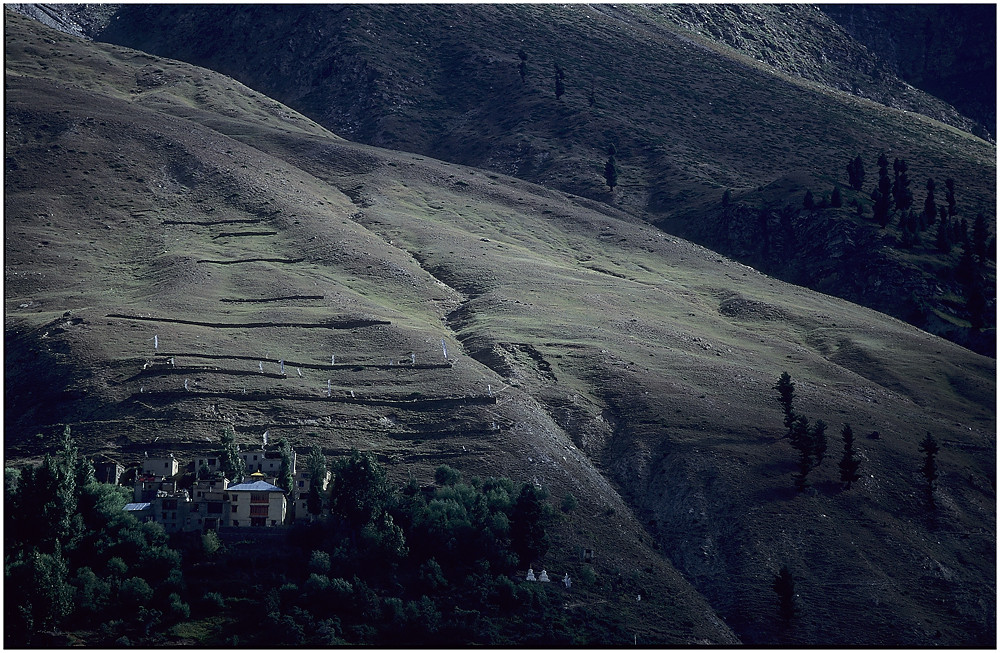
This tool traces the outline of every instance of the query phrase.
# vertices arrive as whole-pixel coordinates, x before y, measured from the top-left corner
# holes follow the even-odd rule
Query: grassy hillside
[[[995,223],[995,146],[933,119],[970,127],[953,108],[903,82],[817,8],[804,6],[649,7],[636,5],[473,5],[293,7],[135,6],[125,6],[99,38],[203,65],[233,76],[349,138],[499,172],[617,206],[676,235],[690,239],[784,279],[874,308],[992,356],[996,333],[970,330],[970,311],[952,274],[958,256],[938,256],[931,228],[915,251],[900,250],[900,214],[885,231],[873,224],[870,193],[877,183],[876,161],[880,153],[907,161],[917,212],[923,205],[926,179],[934,177],[940,190],[946,177],[956,179],[959,214],[971,223],[979,211]],[[794,226],[794,252],[746,247],[767,239],[757,219],[759,213],[801,208],[806,190],[821,198],[837,186],[847,192],[846,163],[861,155],[868,173],[863,193],[847,193],[844,210],[806,217]],[[830,258],[831,230],[809,228],[821,218],[850,233],[853,258]],[[727,190],[753,216],[733,234],[721,200]],[[618,186],[610,193],[603,176],[607,147],[617,147]],[[563,96],[555,97],[555,65],[565,73]],[[861,203],[868,218],[857,218],[853,202]],[[525,55],[524,78],[519,73],[519,52]]]
[[[88,453],[115,450],[134,460],[144,451],[205,452],[229,423],[249,445],[264,431],[338,455],[353,447],[377,452],[395,480],[428,480],[442,461],[466,473],[538,481],[556,502],[571,492],[581,504],[556,527],[546,564],[576,571],[579,547],[596,548],[598,582],[580,597],[591,610],[649,644],[717,643],[862,645],[987,645],[995,639],[995,362],[881,314],[782,282],[661,231],[606,203],[492,172],[344,141],[289,108],[213,72],[126,49],[86,43],[6,14],[5,454],[10,462],[39,457],[68,422]],[[786,440],[773,384],[786,369],[797,383],[796,411],[830,423],[830,451],[805,494],[793,490],[794,452]],[[864,478],[848,492],[836,483],[840,425],[847,420],[859,436]],[[930,431],[942,445],[936,512],[923,504],[918,443]],[[783,627],[771,582],[783,564],[796,575],[799,615]],[[959,146],[965,137],[941,130]]]

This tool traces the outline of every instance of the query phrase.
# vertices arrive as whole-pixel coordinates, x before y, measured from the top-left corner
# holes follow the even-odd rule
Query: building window
[[[269,503],[269,498],[267,493],[251,493],[250,499],[251,503]]]
[[[250,505],[250,512],[251,516],[268,516],[268,505]]]
[[[256,517],[251,519],[251,526],[258,527],[266,527],[266,518],[262,517]]]
[[[238,520],[234,520],[233,519],[232,524],[234,527],[238,527],[239,526],[239,522]]]
[[[236,513],[237,511],[237,505],[232,505],[231,507],[231,511],[232,513]]]
[[[305,481],[301,480],[298,483],[298,487],[301,488],[303,488],[305,483],[303,482]]]
[[[208,461],[208,465],[211,466],[215,466],[216,464],[216,459],[212,458],[209,458]]]
[[[271,526],[276,526],[276,520],[271,520]]]

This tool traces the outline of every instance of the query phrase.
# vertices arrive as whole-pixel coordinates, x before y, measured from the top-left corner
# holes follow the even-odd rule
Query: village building
[[[209,476],[221,471],[222,459],[220,455],[212,454],[212,455],[196,457],[194,460],[193,469],[196,478],[203,476],[203,470],[207,470]]]
[[[276,527],[284,525],[287,509],[285,491],[263,479],[264,474],[252,474],[249,481],[229,486],[227,492],[230,505],[228,525],[235,527]]]
[[[151,503],[147,502],[132,502],[125,505],[123,510],[136,518],[140,522],[146,522],[153,521],[152,508]]]
[[[152,457],[146,456],[143,461],[142,470],[142,474],[146,476],[172,477],[178,474],[179,468],[178,462],[172,453],[164,457]]]
[[[102,483],[117,485],[120,481],[125,470],[124,466],[116,461],[107,458],[103,460],[94,460],[93,465],[95,472],[95,479]]]
[[[257,472],[261,472],[270,476],[276,476],[280,473],[281,465],[281,452],[277,446],[263,446],[259,449],[241,451],[239,454],[244,461],[248,475]],[[296,456],[294,448],[291,453],[290,467],[290,471],[294,476],[296,467]]]
[[[230,505],[226,491],[229,486],[229,480],[218,473],[214,478],[195,480],[191,492],[192,498],[185,530],[194,531],[202,531],[215,530],[227,523]]]
[[[168,534],[185,530],[190,506],[190,499],[186,490],[180,490],[172,492],[159,491],[150,502],[151,513],[154,521],[162,525]]]
[[[164,478],[161,476],[140,473],[136,478],[134,486],[133,497],[133,502],[149,502],[153,500],[159,492],[163,492],[167,494],[174,494],[177,490],[177,481],[173,478]]]

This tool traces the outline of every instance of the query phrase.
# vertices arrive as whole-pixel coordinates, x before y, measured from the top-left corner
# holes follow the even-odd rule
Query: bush
[[[435,480],[437,484],[444,486],[453,486],[460,480],[461,476],[460,472],[446,464],[441,464],[435,471]]]
[[[561,506],[562,511],[567,513],[572,511],[578,506],[578,502],[575,496],[571,493],[567,493],[567,495],[563,498]]]
[[[331,561],[329,553],[324,551],[314,550],[311,554],[308,566],[308,571],[315,574],[328,574],[331,568]]]

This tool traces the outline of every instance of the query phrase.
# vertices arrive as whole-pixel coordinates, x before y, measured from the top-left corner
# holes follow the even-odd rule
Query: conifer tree
[[[822,463],[827,447],[826,429],[828,425],[822,420],[817,420],[813,426],[811,434],[812,453],[816,466]]]
[[[795,603],[794,599],[795,593],[794,580],[792,575],[787,566],[783,565],[772,583],[772,589],[778,594],[779,606],[779,614],[782,620],[787,623],[794,617],[795,611]]]
[[[526,67],[527,55],[523,49],[518,50],[518,55],[520,62],[518,66],[518,70],[523,84],[526,79]]]
[[[803,204],[804,208],[808,210],[813,210],[815,207],[815,203],[813,195],[811,190],[807,190],[804,197]]]
[[[889,223],[891,207],[891,182],[887,173],[888,161],[886,156],[883,152],[878,159],[879,169],[879,178],[878,185],[872,192],[871,197],[874,203],[873,211],[876,222],[882,227],[886,227]]]
[[[606,162],[604,174],[607,184],[613,193],[618,181],[618,173],[615,156],[617,152],[615,147],[612,143],[608,148],[608,158]]]
[[[795,385],[787,371],[783,371],[774,389],[779,393],[778,401],[781,405],[784,413],[784,424],[790,435],[792,426],[796,417],[793,410],[793,402]]]
[[[933,179],[929,178],[926,185],[927,195],[925,199],[923,216],[925,225],[929,226],[935,222],[938,213],[934,195],[935,187],[935,183]]]
[[[814,453],[813,430],[810,426],[808,418],[804,416],[797,416],[791,427],[790,438],[793,446],[799,453],[798,469],[794,480],[796,489],[803,492],[807,486],[806,478],[814,465]]]
[[[863,188],[865,173],[863,163],[860,154],[848,163],[847,168],[849,180],[849,184],[852,189],[859,191]]]
[[[936,232],[935,244],[939,252],[946,254],[950,253],[952,245],[951,234],[952,228],[945,209],[941,206],[941,213]]]
[[[561,97],[565,91],[564,79],[565,75],[558,63],[554,63],[555,77],[555,92],[557,99],[561,99]]]
[[[839,464],[840,472],[840,480],[846,485],[846,489],[850,489],[853,483],[861,478],[857,472],[860,466],[860,461],[855,457],[855,453],[853,448],[854,440],[853,432],[849,424],[845,423],[841,433],[843,444],[843,454]]]
[[[989,233],[984,215],[981,211],[977,215],[972,228],[972,237],[973,253],[978,258],[981,265],[987,259],[987,247],[989,239]]]
[[[830,206],[834,208],[838,208],[842,207],[842,198],[839,186],[835,186],[833,190],[831,195]]]

